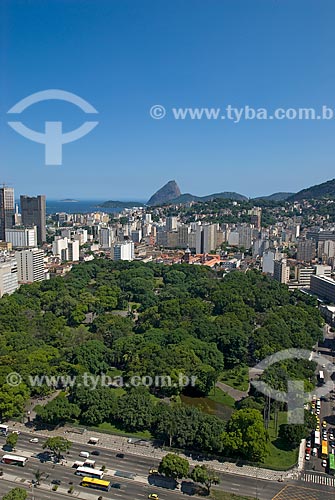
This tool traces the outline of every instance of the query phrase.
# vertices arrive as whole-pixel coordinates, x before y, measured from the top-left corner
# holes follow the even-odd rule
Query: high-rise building
[[[5,294],[12,294],[18,287],[18,272],[17,263],[16,259],[11,259],[0,262],[0,298]]]
[[[112,247],[112,243],[114,239],[114,233],[112,229],[108,227],[101,227],[99,233],[99,241],[102,248],[110,248]]]
[[[14,228],[5,230],[5,238],[6,242],[12,243],[12,248],[20,248],[37,247],[37,229],[35,225],[33,228]]]
[[[335,303],[335,281],[329,277],[323,276],[317,276],[313,275],[311,278],[311,284],[310,288],[312,293],[316,295],[320,298],[330,302]]]
[[[173,216],[171,216],[166,218],[166,227],[167,231],[171,231],[176,230],[178,225],[178,221],[177,217]]]
[[[37,235],[38,245],[42,245],[46,240],[46,199],[45,195],[39,195],[35,197],[30,197],[25,195],[21,195],[20,199],[22,222],[23,226],[31,226],[36,225],[37,229]]]
[[[38,281],[42,281],[45,279],[44,266],[44,251],[37,248],[32,249],[28,249],[15,252],[15,257],[17,262],[18,274],[18,279],[19,283],[32,283]]]
[[[0,188],[0,240],[5,241],[5,233],[6,229],[12,228],[14,224],[15,207],[14,200],[14,189],[9,187],[4,186]]]
[[[113,246],[113,260],[118,261],[116,260],[121,260],[132,261],[134,258],[134,243],[131,241],[127,241],[129,242],[124,242],[118,243]]]
[[[297,245],[297,260],[304,262],[311,262],[315,257],[315,250],[316,252],[315,242],[312,240],[305,240],[303,241],[299,241]]]
[[[275,280],[280,282],[281,283],[287,284],[289,280],[290,276],[290,268],[287,264],[287,259],[283,259],[279,261],[274,261],[274,274],[273,276]]]
[[[68,256],[67,260],[71,262],[75,262],[79,261],[79,242],[78,240],[74,240],[72,241],[68,241]]]

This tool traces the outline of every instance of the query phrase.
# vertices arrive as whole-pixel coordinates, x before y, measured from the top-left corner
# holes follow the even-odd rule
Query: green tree
[[[181,479],[188,476],[189,470],[189,461],[175,454],[170,453],[165,455],[161,461],[159,465],[159,472],[167,477],[171,477],[175,479]]]
[[[55,425],[66,422],[78,417],[80,414],[80,408],[76,404],[70,403],[67,397],[63,395],[59,395],[51,401],[44,406],[39,405],[34,408],[38,417],[43,421],[50,424]]]
[[[42,473],[38,468],[34,473],[35,480],[37,485],[39,485],[44,475],[43,471]]]
[[[308,436],[310,432],[308,428],[305,424],[281,424],[279,428],[279,437],[292,448],[296,448],[300,444],[301,440]]]
[[[25,489],[16,487],[10,491],[1,498],[4,500],[26,500],[28,496],[27,492]]]
[[[15,448],[18,440],[18,434],[16,433],[12,433],[8,435],[6,439],[6,445],[10,446],[13,450]]]
[[[222,438],[224,449],[231,455],[244,457],[248,460],[258,462],[262,462],[268,453],[268,433],[264,427],[264,423],[262,415],[258,410],[252,409],[241,409],[234,413],[227,425],[227,430],[223,433]]]
[[[117,417],[123,428],[131,431],[144,430],[150,429],[153,421],[154,409],[151,397],[147,389],[143,387],[139,387],[137,388],[132,388],[129,392],[118,399],[117,410]]]
[[[205,485],[207,489],[207,493],[209,496],[210,492],[210,489],[213,484],[219,484],[220,481],[218,476],[216,472],[208,467],[204,466],[206,465],[200,465],[202,466],[196,465],[190,474],[190,478],[194,481]]]
[[[55,454],[58,461],[60,460],[62,453],[66,453],[71,447],[72,446],[72,442],[62,437],[51,437],[47,439],[43,445],[43,449],[48,449],[53,453]]]

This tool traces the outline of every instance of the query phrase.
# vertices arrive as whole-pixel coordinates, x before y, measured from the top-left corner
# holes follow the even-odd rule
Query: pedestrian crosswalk
[[[326,475],[320,474],[308,473],[304,473],[301,478],[302,481],[309,482],[322,485],[335,487],[335,477],[331,477]]]

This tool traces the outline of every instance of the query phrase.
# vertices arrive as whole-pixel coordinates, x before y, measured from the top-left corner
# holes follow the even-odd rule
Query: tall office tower
[[[3,185],[0,189],[0,240],[5,241],[5,230],[13,227],[14,223],[15,208],[14,201],[14,189]]]
[[[30,227],[36,224],[37,230],[37,235],[38,245],[42,245],[46,240],[46,199],[45,195],[41,195],[34,197],[30,197],[25,195],[21,195],[20,200],[22,220],[22,225]]]
[[[315,256],[316,246],[315,247],[315,242],[312,240],[304,240],[306,241],[302,241],[298,242],[297,247],[297,260],[305,262],[309,262],[313,260]]]
[[[42,281],[45,279],[44,270],[44,251],[37,248],[33,248],[35,249],[30,249],[18,251],[15,252],[15,258],[17,262],[18,272],[18,279],[19,283],[32,283],[38,281]]]

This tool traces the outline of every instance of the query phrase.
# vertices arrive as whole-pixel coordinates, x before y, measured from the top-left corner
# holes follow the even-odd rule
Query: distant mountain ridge
[[[168,182],[156,192],[150,198],[147,203],[150,206],[156,206],[164,204],[169,202],[177,198],[182,194],[179,187],[175,180],[172,180]]]
[[[155,206],[162,205],[168,203],[180,204],[184,203],[188,203],[193,201],[200,202],[204,202],[209,201],[220,198],[231,199],[238,201],[247,201],[248,198],[238,193],[232,192],[226,192],[216,193],[204,196],[197,196],[190,193],[186,193],[182,194],[178,185],[175,180],[170,181],[161,188],[151,197],[147,203],[147,205],[151,206]]]
[[[279,193],[274,193],[270,195],[253,198],[253,200],[257,201],[258,200],[280,201],[285,201],[292,196],[294,196],[294,193],[290,192],[277,192]]]
[[[284,201],[294,201],[329,198],[330,199],[335,199],[335,179],[301,190],[297,193],[285,192],[277,192],[270,195],[257,197],[252,199],[236,192],[229,192],[225,191],[204,196],[197,196],[190,193],[181,193],[180,189],[176,181],[172,180],[167,183],[161,188],[153,194],[146,204],[136,201],[123,202],[119,201],[106,201],[99,206],[104,208],[127,208],[143,206],[160,206],[168,203],[175,204],[180,204],[194,202],[202,202],[211,201],[215,199],[230,199],[236,201],[252,201],[265,200],[277,202]]]
[[[335,179],[333,179],[317,185],[315,185],[310,187],[302,190],[295,194],[294,194],[288,198],[288,201],[299,201],[305,199],[309,200],[314,199],[320,199],[324,198],[335,199]]]

